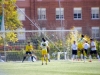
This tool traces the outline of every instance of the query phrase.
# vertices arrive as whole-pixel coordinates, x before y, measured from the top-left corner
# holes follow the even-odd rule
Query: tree
[[[16,0],[0,0],[0,15],[1,17],[3,13],[2,10],[3,12],[2,8],[4,8],[4,19],[5,25],[4,23],[5,27],[5,30],[12,30],[12,31],[17,29],[18,28],[22,28],[22,26],[23,26],[21,22],[18,18],[18,14],[15,6],[14,5],[16,2]],[[8,41],[15,42],[18,40],[17,37],[16,33],[12,32],[8,32],[4,35],[6,35],[6,38]]]

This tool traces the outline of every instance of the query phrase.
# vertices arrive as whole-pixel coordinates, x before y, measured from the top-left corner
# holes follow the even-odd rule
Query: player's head
[[[84,38],[84,35],[82,33],[81,37]]]
[[[46,41],[43,37],[42,40],[44,43]]]
[[[86,39],[85,42],[86,43],[88,43]]]
[[[27,43],[30,45],[30,42]]]
[[[77,41],[73,41],[74,45],[76,42]]]
[[[91,38],[90,41],[94,41],[95,40]]]

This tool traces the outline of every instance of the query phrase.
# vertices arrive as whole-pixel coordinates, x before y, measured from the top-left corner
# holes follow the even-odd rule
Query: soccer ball
[[[46,43],[42,43],[42,46],[46,46]]]

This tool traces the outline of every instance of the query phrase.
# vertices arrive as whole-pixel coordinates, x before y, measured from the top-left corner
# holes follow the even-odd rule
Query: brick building
[[[42,29],[51,30],[62,29],[62,28],[66,30],[67,29],[69,29],[73,27],[73,25],[76,29],[84,34],[87,34],[93,37],[93,38],[100,39],[100,0],[17,0],[17,3],[16,3],[21,10],[35,23],[37,23],[40,28]],[[28,30],[34,30],[38,29],[34,26],[33,25],[18,8],[19,16],[20,14],[19,18],[23,23],[25,29]]]

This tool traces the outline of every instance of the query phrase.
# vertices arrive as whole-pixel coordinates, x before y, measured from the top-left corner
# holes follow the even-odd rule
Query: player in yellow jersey
[[[48,55],[47,51],[47,47],[46,40],[42,38],[41,46],[42,50],[42,66],[44,63],[44,58],[46,62],[46,66],[47,65],[48,57],[47,53]]]
[[[26,52],[25,56],[23,58],[22,63],[26,58],[27,55],[28,57],[28,53],[31,57],[32,62],[34,62],[33,59],[32,53],[33,47],[30,43],[29,41],[27,46],[26,44],[26,49],[25,47]]]
[[[81,61],[82,59],[83,61],[84,49],[83,45],[85,41],[84,35],[81,35],[81,37],[78,41],[78,57],[82,56],[81,57]]]

